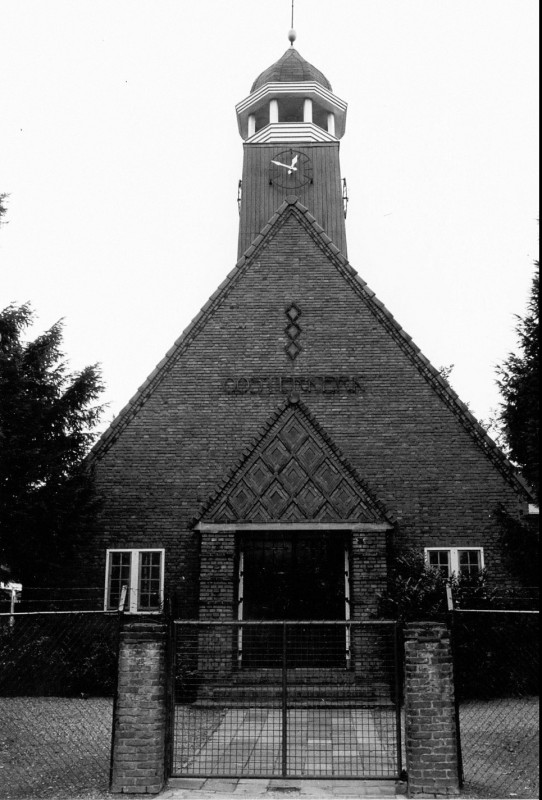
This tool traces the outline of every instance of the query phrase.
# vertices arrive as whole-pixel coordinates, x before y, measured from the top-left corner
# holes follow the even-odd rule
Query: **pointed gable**
[[[390,522],[381,506],[374,500],[341,454],[301,404],[297,402],[290,402],[272,418],[259,439],[208,504],[200,521],[212,523],[257,523],[313,521],[320,522],[386,523]]]
[[[510,486],[524,498],[530,497],[529,491],[511,464],[448,383],[444,380],[385,306],[362,279],[312,215],[293,195],[286,198],[223,282],[127,405],[100,438],[91,452],[90,459],[100,458],[114,443],[156,391],[162,382],[215,315],[222,312],[226,300],[252,268],[260,266],[259,260],[285,226],[295,221],[299,228],[326,257],[330,265],[375,319],[384,334],[391,338],[438,398],[448,409],[467,433],[474,444],[481,450]]]

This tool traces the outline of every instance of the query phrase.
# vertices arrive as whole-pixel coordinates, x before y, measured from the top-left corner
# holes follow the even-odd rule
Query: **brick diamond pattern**
[[[314,485],[309,484],[303,488],[303,489],[298,496],[297,501],[301,510],[305,515],[307,519],[313,519],[316,513],[322,506],[325,501],[324,497]]]
[[[213,502],[204,517],[206,521],[229,523],[241,522],[342,522],[346,521],[377,522],[383,519],[364,489],[346,469],[339,455],[333,450],[303,411],[296,405],[289,405],[280,415],[265,433]]]
[[[251,467],[247,472],[245,480],[251,488],[255,491],[257,495],[261,495],[272,481],[274,476],[272,472],[260,457]]]
[[[341,473],[326,459],[324,463],[316,470],[314,477],[319,488],[325,493],[329,495],[335,490],[341,479]]]
[[[293,302],[288,308],[286,312],[287,317],[293,322],[297,320],[301,314],[299,307]]]
[[[282,442],[284,442],[290,452],[294,452],[298,450],[300,445],[304,442],[307,437],[307,433],[303,426],[296,420],[292,419],[283,427],[279,435]]]
[[[299,461],[308,473],[312,474],[320,462],[324,454],[318,446],[310,439],[302,445],[297,454]]]
[[[347,481],[343,480],[338,488],[331,497],[334,506],[344,517],[348,517],[351,510],[356,503],[357,498],[353,489]]]
[[[235,512],[242,516],[251,506],[255,499],[254,495],[244,483],[241,483],[235,490],[230,497],[230,502]]]
[[[281,485],[275,482],[271,486],[262,497],[263,504],[270,514],[272,519],[280,518],[281,512],[285,509],[288,504],[289,498],[288,494]]]
[[[292,460],[282,472],[280,478],[282,484],[288,493],[292,496],[296,494],[307,480],[307,476],[303,469],[296,462]]]
[[[289,456],[288,452],[284,446],[280,441],[275,441],[263,452],[263,458],[275,473],[286,465],[285,464],[289,462]]]
[[[302,331],[300,326],[297,321],[301,315],[301,311],[295,303],[291,303],[286,310],[287,324],[285,331],[288,340],[284,349],[289,358],[293,361],[297,358],[302,349],[298,339]]]

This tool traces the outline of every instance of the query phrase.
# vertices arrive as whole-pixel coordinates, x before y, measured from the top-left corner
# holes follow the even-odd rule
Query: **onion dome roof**
[[[325,76],[316,68],[308,62],[291,46],[279,60],[260,74],[254,82],[251,89],[251,93],[255,92],[265,84],[271,82],[283,82],[287,83],[308,82],[317,82],[325,88],[332,92],[331,85]]]

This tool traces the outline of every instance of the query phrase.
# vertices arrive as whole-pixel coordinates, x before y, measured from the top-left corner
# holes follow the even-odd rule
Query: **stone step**
[[[340,686],[289,685],[286,692],[288,706],[297,705],[305,707],[388,706],[392,704],[389,688],[381,685],[369,686]],[[282,704],[283,690],[281,685],[258,685],[249,686],[221,685],[200,687],[194,701],[194,705],[235,705],[252,706],[269,705],[276,706]]]

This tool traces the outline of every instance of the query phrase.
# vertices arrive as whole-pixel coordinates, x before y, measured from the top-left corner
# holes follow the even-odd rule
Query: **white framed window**
[[[430,547],[424,549],[425,558],[428,565],[439,570],[447,577],[451,577],[452,574],[473,576],[479,574],[484,568],[483,548],[477,547],[452,547],[448,548]]]
[[[125,608],[129,613],[157,613],[161,611],[163,604],[164,570],[164,550],[157,548],[147,549],[107,549],[106,567],[105,610],[118,610],[123,585],[127,587],[127,598]]]

